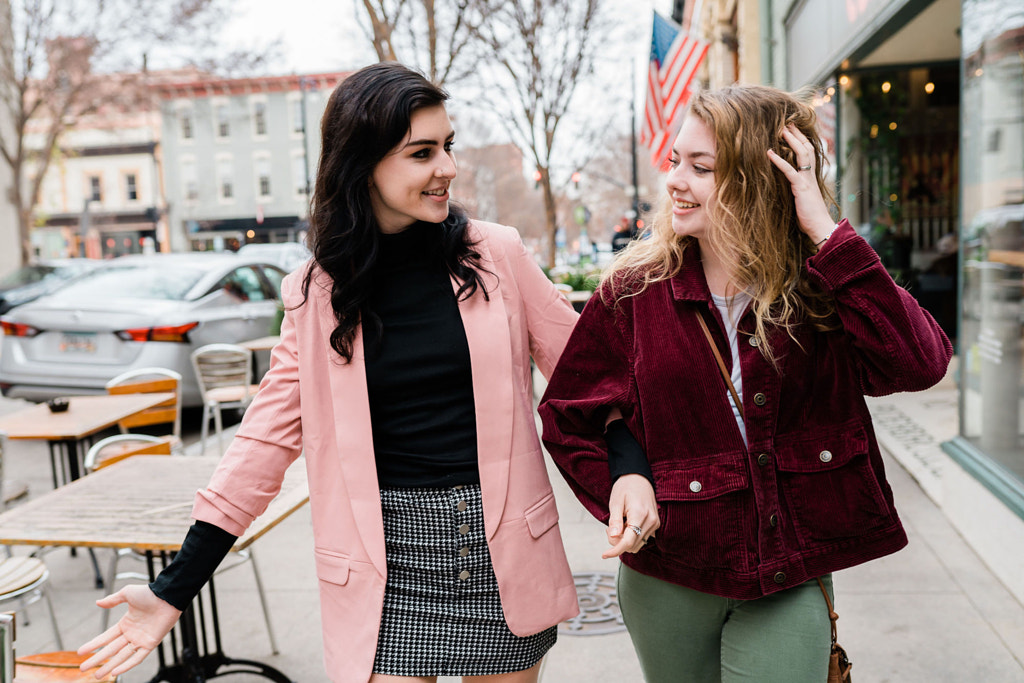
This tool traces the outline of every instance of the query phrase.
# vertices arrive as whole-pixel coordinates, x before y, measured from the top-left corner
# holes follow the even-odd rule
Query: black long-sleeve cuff
[[[625,474],[640,474],[644,476],[654,485],[653,474],[646,456],[640,444],[628,429],[624,420],[616,419],[607,425],[605,435],[608,451],[609,471],[612,483]]]
[[[173,560],[157,577],[149,586],[156,596],[167,602],[179,610],[184,611],[204,586],[236,541],[237,537],[222,529],[206,522],[197,521],[190,528],[179,551]]]

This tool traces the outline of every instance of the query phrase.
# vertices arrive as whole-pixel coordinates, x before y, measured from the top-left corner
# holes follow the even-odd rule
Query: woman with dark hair
[[[581,316],[546,391],[540,410],[549,452],[586,508],[609,526],[607,557],[620,556],[617,599],[648,683],[822,683],[829,668],[831,573],[899,550],[908,542],[894,507],[864,396],[925,389],[944,377],[952,346],[934,320],[889,275],[870,246],[845,221],[834,222],[813,107],[787,93],[764,86],[736,86],[695,94],[672,149],[666,203],[647,240],[633,242],[615,262]]]
[[[576,595],[557,525],[557,513],[534,422],[530,358],[548,376],[575,323],[575,313],[535,264],[512,228],[470,220],[448,200],[456,169],[446,93],[396,62],[366,67],[345,79],[333,93],[322,119],[322,148],[310,216],[311,263],[285,279],[282,289],[286,312],[271,367],[210,484],[196,496],[194,523],[174,561],[148,586],[128,586],[97,603],[107,608],[127,602],[129,611],[117,624],[79,650],[97,652],[82,668],[106,661],[96,675],[119,674],[138,664],[160,642],[230,548],[276,494],[287,466],[304,451],[308,473],[327,674],[335,682],[435,681],[437,676],[461,676],[487,683],[536,683],[542,657],[555,641],[557,623],[578,613]]]

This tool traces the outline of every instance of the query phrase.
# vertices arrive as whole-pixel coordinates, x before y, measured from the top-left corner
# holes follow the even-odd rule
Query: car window
[[[273,298],[277,299],[281,299],[281,289],[282,281],[286,273],[276,268],[268,266],[263,267],[263,271],[273,290]]]
[[[54,272],[54,268],[49,266],[36,265],[32,266],[25,266],[20,268],[0,279],[0,288],[6,289],[11,288],[18,287],[37,282]]]
[[[126,297],[146,299],[173,300],[183,300],[185,296],[204,274],[204,269],[179,265],[147,263],[140,264],[109,266],[87,273],[77,280],[62,288],[55,296],[70,298],[99,300]]]
[[[237,268],[221,279],[217,286],[241,301],[261,301],[267,298],[262,288],[260,278],[254,268],[246,266]]]

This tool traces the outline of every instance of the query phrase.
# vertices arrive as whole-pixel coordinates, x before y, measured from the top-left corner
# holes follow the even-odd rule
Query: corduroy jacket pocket
[[[736,452],[670,462],[652,463],[656,484],[656,495],[661,512],[662,527],[657,531],[652,549],[674,562],[697,568],[741,568],[747,565],[748,507],[743,498],[749,498],[750,480],[744,454]]]
[[[793,441],[779,442],[775,448],[780,493],[801,544],[806,547],[824,541],[860,536],[875,529],[882,529],[895,522],[895,513],[883,496],[881,472],[876,473],[870,461],[868,436],[863,426],[856,424]]]

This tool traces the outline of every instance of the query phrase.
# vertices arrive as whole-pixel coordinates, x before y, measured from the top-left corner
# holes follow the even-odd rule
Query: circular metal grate
[[[615,574],[600,572],[573,573],[580,607],[580,615],[559,624],[558,629],[560,635],[582,636],[601,635],[624,631],[625,628],[617,600]]]

